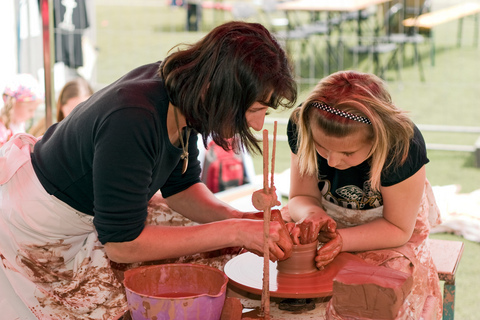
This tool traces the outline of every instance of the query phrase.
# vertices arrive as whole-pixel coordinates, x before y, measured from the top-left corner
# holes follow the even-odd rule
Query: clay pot
[[[191,320],[198,319],[220,319],[223,306],[225,301],[228,278],[222,271],[209,266],[189,264],[165,264],[135,268],[125,272],[124,286],[125,285],[128,307],[134,320],[153,319],[157,320],[166,319],[187,319]]]
[[[316,267],[314,257],[315,259],[318,244],[318,240],[309,244],[299,245],[293,245],[293,250],[291,255],[288,259],[277,262],[277,269],[279,273],[294,274],[303,274],[310,273],[318,271]]]

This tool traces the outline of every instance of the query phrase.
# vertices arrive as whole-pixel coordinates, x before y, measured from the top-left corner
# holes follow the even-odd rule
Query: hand
[[[301,231],[299,226],[295,223],[294,222],[290,222],[286,224],[287,231],[289,232],[289,233],[294,245],[299,245],[300,243],[300,235]]]
[[[281,223],[277,221],[270,221],[269,242],[270,260],[274,261],[286,259],[290,256],[293,248],[293,244],[289,234]],[[264,243],[263,220],[250,220],[246,219],[241,221],[249,225],[243,226],[239,229],[239,235],[243,247],[249,251],[261,256],[263,256]]]
[[[336,236],[335,229],[336,231],[336,222],[331,218],[325,214],[320,213],[316,213],[309,216],[301,223],[297,225],[297,228],[291,231],[293,242],[296,244],[306,244],[311,243],[318,239],[320,243],[324,243],[328,241]]]
[[[317,268],[321,270],[333,260],[341,251],[343,244],[343,240],[341,236],[338,232],[335,232],[335,236],[330,238],[321,248],[317,250],[317,254],[315,258]]]

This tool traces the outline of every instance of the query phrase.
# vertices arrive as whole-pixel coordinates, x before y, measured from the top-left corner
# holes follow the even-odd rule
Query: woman
[[[200,170],[197,146],[197,132],[205,139],[211,136],[216,143],[226,148],[231,137],[238,134],[241,140],[234,143],[235,149],[244,145],[250,150],[259,150],[258,142],[250,129],[261,130],[268,108],[291,107],[296,99],[296,86],[285,53],[264,27],[258,24],[231,22],[215,28],[197,43],[173,52],[162,62],[141,66],[95,94],[75,108],[67,118],[51,126],[37,143],[31,137],[21,136],[1,150],[8,163],[10,154],[24,154],[9,167],[9,173],[2,179],[1,196],[0,245],[3,263],[0,267],[0,278],[12,287],[0,293],[1,297],[15,296],[15,310],[8,309],[13,315],[28,311],[38,318],[61,319],[70,318],[115,319],[127,309],[124,294],[109,265],[109,259],[118,263],[132,263],[166,259],[235,246],[263,254],[263,222],[258,220],[240,218],[250,216],[217,200],[199,179]],[[204,224],[185,227],[146,225],[148,202],[159,189],[170,208],[187,218]],[[291,249],[288,239],[280,237],[281,224],[271,223],[269,248],[273,260],[282,259],[285,251]],[[27,145],[34,149],[30,157]]]
[[[293,220],[314,223],[312,234],[325,243],[318,251],[316,259],[317,267],[322,268],[333,260],[340,251],[352,252],[374,265],[385,266],[413,275],[414,286],[397,315],[397,319],[418,319],[427,295],[433,295],[437,300],[437,305],[442,306],[437,274],[430,255],[426,240],[429,232],[429,212],[433,223],[439,218],[431,189],[426,179],[425,166],[428,161],[424,140],[420,132],[404,112],[395,106],[382,80],[374,75],[348,71],[335,73],[321,80],[300,108],[293,113],[288,128],[289,141],[292,152],[290,199],[288,205],[289,213]],[[328,305],[327,318],[332,319],[344,319],[337,311],[343,306],[335,306],[332,299]],[[441,310],[439,306],[437,317],[441,317]]]

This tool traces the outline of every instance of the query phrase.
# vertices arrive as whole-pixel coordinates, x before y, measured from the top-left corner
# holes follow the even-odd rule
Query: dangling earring
[[[182,150],[183,150],[182,154],[180,158],[183,159],[182,173],[183,175],[186,171],[188,166],[188,160],[189,154],[188,149],[190,133],[191,133],[191,128],[187,128],[186,134],[187,138],[186,144],[184,143],[183,138],[182,132],[180,130],[177,112],[177,108],[175,106],[174,108],[174,113],[177,130],[181,144]]]

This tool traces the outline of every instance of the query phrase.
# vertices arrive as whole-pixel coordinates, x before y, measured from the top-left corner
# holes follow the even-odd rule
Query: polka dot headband
[[[10,97],[14,98],[18,101],[25,102],[40,100],[44,100],[44,92],[38,81],[30,74],[18,74],[12,79],[7,84],[4,90],[3,94],[3,98],[6,103],[7,98]]]
[[[371,121],[367,118],[362,116],[360,116],[347,112],[341,110],[336,108],[331,107],[328,105],[321,102],[313,102],[312,105],[313,106],[319,109],[345,118],[359,122],[360,122],[371,125]]]

